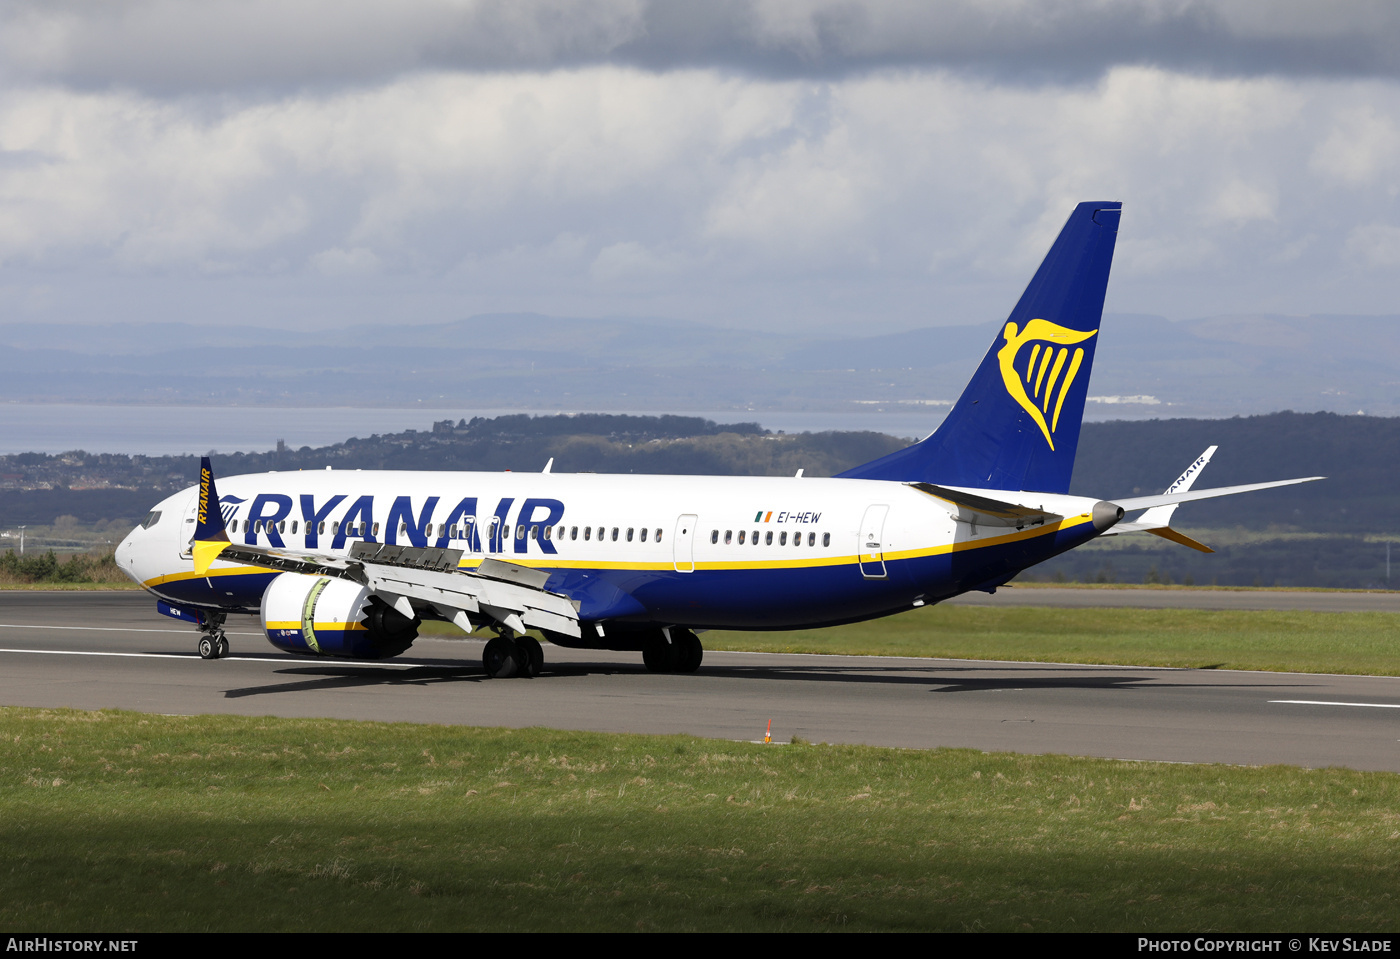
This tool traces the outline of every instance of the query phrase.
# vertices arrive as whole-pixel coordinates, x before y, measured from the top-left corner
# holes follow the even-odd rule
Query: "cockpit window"
[[[161,516],[161,511],[157,510],[152,510],[140,524],[143,529],[148,529],[154,526],[159,520]]]

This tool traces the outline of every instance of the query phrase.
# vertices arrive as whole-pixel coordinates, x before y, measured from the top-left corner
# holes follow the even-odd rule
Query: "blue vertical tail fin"
[[[1089,202],[1078,204],[947,419],[930,437],[914,445],[840,474],[849,478],[929,482],[941,485],[1064,493],[1069,488],[1121,209],[1118,202]]]

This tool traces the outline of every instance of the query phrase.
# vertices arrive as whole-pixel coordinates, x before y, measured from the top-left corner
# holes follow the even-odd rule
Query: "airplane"
[[[196,625],[199,655],[215,660],[230,652],[224,626],[230,614],[257,614],[272,646],[295,655],[376,660],[403,654],[426,618],[495,633],[483,649],[483,666],[491,678],[539,675],[544,650],[530,629],[559,646],[636,651],[653,672],[694,672],[704,660],[700,633],[708,629],[785,630],[826,627],[887,616],[975,590],[993,592],[1026,568],[1109,533],[1144,530],[1199,549],[1206,547],[1170,528],[1171,513],[1180,503],[1322,479],[1311,477],[1202,490],[1191,488],[1213,447],[1162,494],[1106,500],[1068,494],[1121,211],[1120,202],[1078,203],[948,417],[924,440],[833,477],[727,477],[571,474],[514,472],[294,471],[215,478],[208,457],[201,461],[199,484],[161,501],[117,548],[117,564],[157,598],[159,611]]]

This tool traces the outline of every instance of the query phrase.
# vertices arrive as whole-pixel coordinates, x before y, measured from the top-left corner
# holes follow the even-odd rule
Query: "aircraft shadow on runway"
[[[1163,674],[1095,673],[1041,677],[1025,676],[1026,666],[898,668],[898,673],[890,666],[725,666],[706,667],[695,675],[675,678],[688,682],[702,682],[706,679],[741,679],[777,681],[853,683],[929,687],[931,694],[1007,690],[1119,690],[1123,691],[1206,688],[1246,688],[1264,690],[1308,688],[1320,684],[1307,682],[1239,683],[1163,681]],[[308,677],[301,682],[269,683],[226,690],[225,698],[242,698],[261,695],[376,686],[427,686],[448,683],[477,683],[488,680],[482,667],[453,662],[440,664],[348,665],[331,663],[292,665],[277,670],[278,675]],[[525,683],[595,676],[651,676],[642,664],[567,663],[549,666],[536,679],[491,680],[495,682]],[[1002,677],[953,677],[949,673],[972,672],[1019,673]],[[1173,670],[1174,678],[1194,670]],[[656,679],[667,680],[673,677],[657,674]]]

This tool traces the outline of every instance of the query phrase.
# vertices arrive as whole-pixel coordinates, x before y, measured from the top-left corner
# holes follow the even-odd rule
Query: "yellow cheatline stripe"
[[[328,621],[326,622],[313,622],[313,628],[318,631],[325,630],[364,631],[369,628],[360,622],[338,622]],[[267,629],[302,630],[302,623],[299,619],[291,621],[274,621],[267,623]]]

